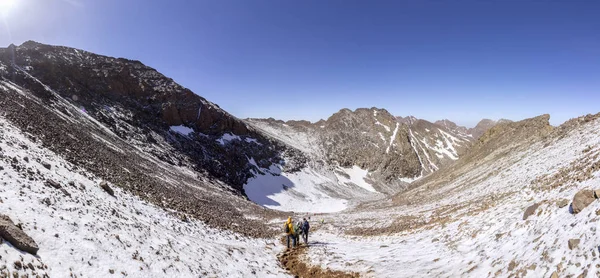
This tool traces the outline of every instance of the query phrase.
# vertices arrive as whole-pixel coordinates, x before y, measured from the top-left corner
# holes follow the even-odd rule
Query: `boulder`
[[[59,183],[51,179],[47,179],[45,184],[48,186],[52,187],[56,189],[58,189],[62,187]]]
[[[595,191],[594,189],[594,196],[596,199],[600,198],[600,189],[596,189]]]
[[[70,197],[71,197],[71,194],[64,188],[60,188],[61,191],[65,196]]]
[[[115,195],[114,196],[114,191],[109,185],[106,181],[104,181],[100,183],[100,187],[110,195],[114,197]]]
[[[572,208],[573,214],[576,214],[580,212],[586,207],[588,206],[595,200],[594,195],[594,191],[590,190],[582,190],[575,194],[575,195],[572,202]]]
[[[578,246],[580,242],[580,239],[569,239],[568,242],[568,246],[570,250],[576,249]]]
[[[569,205],[569,200],[567,199],[561,199],[557,201],[556,202],[557,206],[560,208],[561,208],[565,207]]]
[[[534,214],[536,209],[538,208],[540,204],[538,203],[536,203],[528,207],[525,211],[523,216],[523,220],[525,220],[530,216]]]
[[[49,170],[51,170],[51,164],[47,162],[42,162],[42,164],[41,162],[42,166]]]
[[[555,270],[551,275],[550,278],[559,278],[558,274]]]
[[[32,238],[28,236],[25,232],[18,228],[8,216],[0,214],[0,236],[4,239],[12,244],[16,248],[22,251],[35,255],[39,249],[38,245],[35,242]]]

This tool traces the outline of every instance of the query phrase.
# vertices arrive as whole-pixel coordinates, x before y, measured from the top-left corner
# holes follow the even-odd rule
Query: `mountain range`
[[[395,269],[408,269],[406,276],[457,276],[549,274],[578,274],[583,264],[588,274],[595,272],[587,248],[567,259],[568,251],[551,243],[579,235],[585,242],[591,221],[581,224],[577,235],[561,231],[547,236],[539,222],[517,222],[512,214],[522,214],[522,206],[536,204],[537,217],[566,228],[574,222],[559,222],[553,205],[598,179],[598,114],[577,118],[557,127],[549,126],[549,115],[518,121],[483,119],[473,128],[462,127],[446,119],[434,123],[410,116],[401,117],[379,108],[343,109],[318,122],[238,118],[139,61],[103,56],[82,50],[30,41],[0,49],[0,178],[5,188],[0,193],[2,211],[37,243],[39,251],[32,255],[1,246],[8,255],[0,257],[0,273],[7,275],[93,277],[95,272],[136,277],[277,276],[318,274],[323,277],[339,275],[394,276],[382,261],[395,260]],[[318,217],[323,221],[315,227],[318,242],[332,242],[311,249],[284,253],[277,239],[281,224],[288,215]],[[507,244],[536,244],[526,253],[507,247],[507,252],[484,251]],[[396,256],[403,252],[414,252],[416,266]],[[541,237],[526,243],[519,242],[523,235]],[[456,253],[473,257],[451,260]],[[224,259],[235,262],[229,267],[222,265]],[[206,245],[192,248],[188,247],[200,241]],[[338,254],[335,260],[328,257],[328,252]],[[515,254],[511,262],[504,254]],[[436,256],[426,248],[439,250]],[[566,262],[578,261],[577,268]],[[491,214],[496,221],[484,220]],[[354,247],[341,247],[350,241]],[[469,246],[469,237],[477,243]],[[557,268],[558,260],[566,264]],[[585,221],[580,214],[576,221]]]

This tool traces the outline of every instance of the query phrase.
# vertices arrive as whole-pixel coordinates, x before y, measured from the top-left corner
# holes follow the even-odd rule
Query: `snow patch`
[[[399,126],[399,123],[396,123],[396,126],[392,135],[390,138],[390,143],[386,150],[386,153],[389,153],[390,148],[391,148],[394,141],[397,135],[398,130]]]
[[[341,182],[346,184],[351,183],[356,185],[371,192],[377,192],[373,187],[373,186],[364,179],[367,178],[369,173],[368,170],[364,170],[359,167],[355,165],[351,168],[339,168],[350,177],[349,179],[342,175],[336,174],[337,177]]]
[[[337,212],[346,209],[348,205],[348,201],[343,199],[335,198],[325,194],[322,189],[325,184],[334,184],[334,181],[311,169],[306,168],[300,171],[292,173],[281,172],[280,166],[270,166],[272,167],[263,174],[258,174],[254,177],[248,180],[244,187],[245,192],[249,199],[256,203],[269,208],[284,211],[323,213]]]
[[[235,140],[240,140],[240,137],[237,135],[236,135],[229,133],[224,133],[221,138],[217,139],[216,141],[222,145],[224,145],[229,142]]]
[[[170,129],[171,131],[182,134],[183,135],[188,136],[195,131],[191,128],[187,127],[183,125],[178,125],[180,126],[171,126]]]

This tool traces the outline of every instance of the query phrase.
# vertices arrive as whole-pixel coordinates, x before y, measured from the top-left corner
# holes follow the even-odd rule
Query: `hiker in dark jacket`
[[[305,218],[304,217],[302,227],[304,243],[307,245],[308,245],[308,235],[310,227],[308,220]]]

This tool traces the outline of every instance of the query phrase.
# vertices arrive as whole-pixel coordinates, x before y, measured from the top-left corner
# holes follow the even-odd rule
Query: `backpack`
[[[284,232],[288,234],[290,233],[290,231],[288,223],[285,223],[284,226]]]

